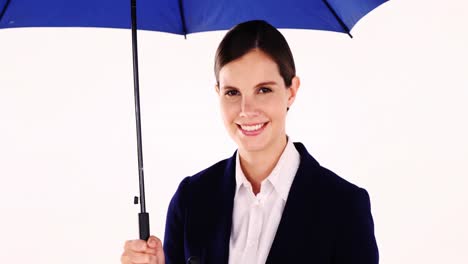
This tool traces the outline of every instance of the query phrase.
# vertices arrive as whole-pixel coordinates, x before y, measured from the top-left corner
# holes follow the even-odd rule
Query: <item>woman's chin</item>
[[[240,140],[240,143],[238,140],[238,146],[240,151],[249,153],[260,152],[264,151],[266,149],[266,145],[265,142],[256,141],[252,140]]]

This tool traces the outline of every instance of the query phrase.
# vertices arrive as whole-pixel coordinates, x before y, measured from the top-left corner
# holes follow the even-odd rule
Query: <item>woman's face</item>
[[[216,88],[219,96],[222,116],[226,129],[238,146],[241,152],[268,152],[283,148],[286,141],[285,122],[287,109],[294,101],[299,84],[299,79],[295,76],[289,88],[285,87],[284,81],[279,72],[278,66],[270,57],[260,50],[254,50],[222,67],[219,73],[219,84]]]

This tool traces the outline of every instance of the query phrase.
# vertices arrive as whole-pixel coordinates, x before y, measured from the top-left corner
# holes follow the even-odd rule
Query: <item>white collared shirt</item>
[[[236,163],[236,189],[234,201],[231,235],[230,238],[229,264],[265,264],[278,227],[291,186],[300,163],[300,155],[289,138],[288,142],[279,160],[271,173],[261,184],[260,192],[255,196],[252,189],[252,186],[245,176],[241,168],[240,163],[239,155],[237,152]]]

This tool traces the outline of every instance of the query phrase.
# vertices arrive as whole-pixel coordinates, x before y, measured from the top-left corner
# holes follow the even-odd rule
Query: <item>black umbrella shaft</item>
[[[139,80],[138,61],[137,36],[137,25],[136,4],[136,0],[131,0],[131,19],[132,25],[131,29],[132,35],[132,43],[133,65],[134,87],[135,109],[137,140],[138,162],[139,179],[140,197],[140,201],[141,213],[145,213],[146,211],[145,197],[144,180],[143,158],[142,147],[141,119],[140,110]]]
[[[139,233],[140,239],[146,240],[150,237],[149,220],[149,215],[146,211],[145,197],[144,180],[143,160],[142,147],[141,119],[140,112],[139,80],[138,61],[137,38],[137,21],[136,4],[136,0],[131,0],[131,21],[132,43],[133,64],[134,82],[135,111],[136,121],[137,142],[138,158],[139,181],[140,197],[140,205],[141,211],[138,216],[139,216]]]

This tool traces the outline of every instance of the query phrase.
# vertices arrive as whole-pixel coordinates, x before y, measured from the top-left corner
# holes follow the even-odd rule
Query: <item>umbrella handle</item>
[[[143,240],[147,241],[150,235],[149,218],[149,214],[147,213],[139,213],[139,229],[140,239]]]

